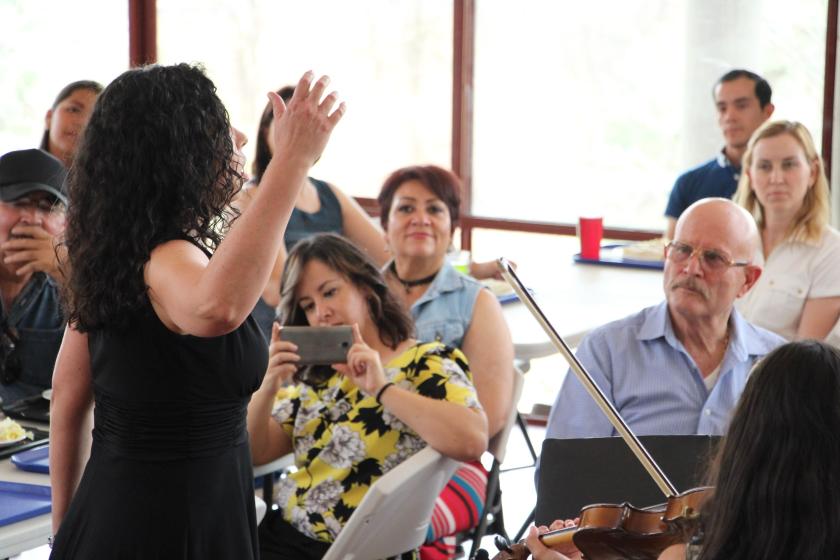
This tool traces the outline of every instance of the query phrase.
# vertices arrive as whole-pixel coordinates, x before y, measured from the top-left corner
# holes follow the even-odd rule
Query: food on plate
[[[504,296],[513,293],[513,290],[507,282],[505,281],[490,278],[486,279],[481,279],[482,284],[486,287],[497,297]]]
[[[25,437],[32,438],[32,433],[26,430],[19,424],[15,421],[9,418],[6,418],[0,422],[0,443],[19,441]]]
[[[660,261],[664,260],[664,250],[665,246],[668,242],[664,237],[644,241],[636,242],[623,247],[622,252],[623,258],[628,259],[651,261]]]

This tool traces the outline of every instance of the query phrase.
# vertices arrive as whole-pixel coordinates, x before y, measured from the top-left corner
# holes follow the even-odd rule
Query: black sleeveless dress
[[[149,304],[124,333],[107,330],[88,333],[95,403],[92,452],[80,484],[56,536],[51,558],[156,559],[258,558],[252,467],[246,429],[246,407],[252,393],[258,388],[267,364],[267,347],[256,323],[251,317],[236,330],[222,337],[202,338],[175,334],[162,324]]]

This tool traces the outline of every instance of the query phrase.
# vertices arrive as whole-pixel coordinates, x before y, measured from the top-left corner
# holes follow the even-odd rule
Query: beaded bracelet
[[[383,385],[377,393],[375,398],[378,403],[381,404],[381,398],[383,394],[389,387],[394,385],[394,383],[392,382],[387,382],[387,383]]]

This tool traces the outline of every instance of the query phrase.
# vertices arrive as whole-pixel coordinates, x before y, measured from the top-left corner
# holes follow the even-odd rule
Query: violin
[[[500,258],[497,263],[503,276],[545,331],[551,341],[569,364],[570,368],[663,493],[668,501],[663,505],[642,509],[626,504],[597,504],[584,507],[581,511],[579,525],[540,535],[540,540],[550,549],[573,543],[587,560],[656,560],[663,550],[674,544],[687,543],[697,531],[700,508],[713,489],[707,487],[693,489],[680,494],[615,408],[549,322],[507,261]],[[523,542],[511,545],[504,539],[497,539],[496,544],[500,551],[494,560],[525,560],[530,553]]]
[[[656,560],[663,550],[672,545],[687,542],[697,531],[697,525],[700,508],[709,495],[711,488],[705,487],[690,490],[668,500],[666,504],[642,509],[626,504],[598,504],[586,506],[581,511],[578,526],[548,532],[539,537],[542,543],[549,548],[567,547],[571,543],[580,550],[584,558],[602,560]],[[492,560],[526,560],[530,553],[524,541],[513,545],[500,538],[495,541],[499,552]]]

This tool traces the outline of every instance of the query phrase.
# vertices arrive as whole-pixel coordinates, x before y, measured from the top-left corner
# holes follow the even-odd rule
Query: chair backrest
[[[256,477],[262,476],[284,470],[294,465],[294,457],[293,453],[288,453],[268,463],[253,466],[253,476]]]
[[[424,542],[435,501],[438,496],[461,463],[455,460],[444,456],[428,446],[387,473],[373,484],[326,554],[323,560],[367,560],[398,555],[417,548]]]
[[[512,390],[510,409],[503,429],[490,439],[488,449],[498,463],[502,463],[506,453],[507,443],[512,429],[515,423],[518,410],[517,408],[524,384],[524,375],[518,367],[514,366],[513,369],[514,380]]]

